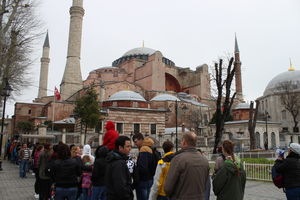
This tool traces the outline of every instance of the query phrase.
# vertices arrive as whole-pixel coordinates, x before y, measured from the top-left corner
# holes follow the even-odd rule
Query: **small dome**
[[[172,95],[166,94],[161,94],[159,95],[158,95],[151,99],[150,101],[177,101],[175,100],[179,101],[181,100],[176,97]]]
[[[264,96],[271,94],[277,91],[278,87],[282,83],[291,81],[294,85],[295,83],[295,89],[298,89],[299,91],[300,85],[300,70],[296,70],[294,71],[288,71],[281,73],[273,78],[268,84],[264,92]]]
[[[124,57],[134,55],[151,55],[155,53],[157,51],[155,50],[150,48],[142,47],[138,47],[140,48],[135,48],[128,51],[122,56]]]
[[[120,91],[115,93],[109,97],[108,101],[117,101],[121,100],[136,101],[141,101],[145,102],[146,100],[139,94],[135,92],[127,90],[122,90],[124,91]]]
[[[243,103],[239,103],[234,109],[234,110],[243,109],[250,109],[250,104],[245,102],[241,102]]]

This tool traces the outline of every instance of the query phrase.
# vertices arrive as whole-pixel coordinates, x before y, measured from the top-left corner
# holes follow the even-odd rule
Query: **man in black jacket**
[[[296,143],[291,143],[289,146],[288,155],[285,160],[281,157],[278,157],[276,161],[275,162],[275,168],[277,172],[283,175],[283,182],[286,193],[287,198],[288,200],[292,199],[295,200],[300,199],[300,145]]]
[[[133,197],[131,176],[127,166],[126,161],[131,150],[131,142],[129,137],[123,136],[119,136],[115,142],[115,150],[111,151],[107,156],[107,160],[108,164],[106,174],[107,197],[108,200],[133,200]]]

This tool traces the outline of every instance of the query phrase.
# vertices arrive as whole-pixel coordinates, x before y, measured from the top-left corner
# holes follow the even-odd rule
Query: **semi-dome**
[[[137,55],[151,55],[155,53],[157,51],[155,50],[150,48],[144,47],[138,47],[140,48],[135,48],[128,51],[123,55],[123,57]]]
[[[250,104],[245,102],[241,102],[243,103],[239,103],[234,109],[234,110],[243,109],[250,109]]]
[[[275,92],[278,92],[278,88],[280,85],[281,84],[285,82],[292,82],[293,86],[296,89],[294,90],[299,90],[300,86],[300,70],[296,70],[292,71],[293,70],[289,71],[288,71],[281,73],[273,78],[268,84],[264,92],[264,96],[271,94]]]
[[[176,97],[172,95],[166,94],[161,94],[159,95],[158,95],[151,99],[150,101],[177,101],[175,100],[179,101],[181,100]]]
[[[133,101],[141,101],[145,102],[146,100],[139,94],[135,92],[126,90],[122,90],[124,91],[120,91],[115,93],[109,97],[108,101],[118,101],[122,100]]]

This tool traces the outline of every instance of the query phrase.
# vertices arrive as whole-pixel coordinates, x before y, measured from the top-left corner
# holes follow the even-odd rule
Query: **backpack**
[[[155,149],[157,148],[152,148],[152,158],[151,171],[151,175],[154,176],[155,174],[156,169],[158,162],[161,158],[161,154],[160,152]]]
[[[271,172],[273,182],[275,186],[279,188],[283,188],[284,187],[283,180],[283,175],[277,172],[275,168],[275,166],[273,166]]]

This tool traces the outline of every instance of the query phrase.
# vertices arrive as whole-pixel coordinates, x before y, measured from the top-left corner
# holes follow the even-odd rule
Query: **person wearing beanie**
[[[105,146],[107,146],[109,150],[113,150],[115,147],[115,142],[116,140],[119,136],[118,132],[115,130],[115,126],[114,122],[110,121],[107,121],[105,126],[106,130],[106,133],[104,134],[103,143],[102,145]]]
[[[277,172],[283,175],[283,185],[285,189],[287,198],[289,200],[296,199],[300,199],[300,145],[296,143],[292,143],[289,145],[288,154],[285,160],[283,157],[279,156],[275,162],[275,168]]]
[[[84,145],[83,150],[81,157],[82,160],[84,156],[89,156],[92,164],[93,162],[94,164],[95,157],[94,159],[94,155],[93,157],[91,153],[91,148],[89,144],[85,144],[87,145]]]

